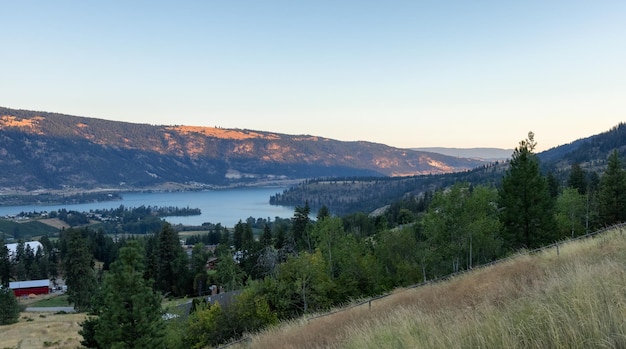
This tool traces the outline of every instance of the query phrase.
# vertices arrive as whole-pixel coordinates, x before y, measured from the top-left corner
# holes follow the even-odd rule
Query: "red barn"
[[[22,281],[10,282],[9,288],[12,289],[16,297],[27,296],[31,294],[39,295],[40,294],[48,294],[50,290],[50,280],[46,279],[41,280],[36,280]]]

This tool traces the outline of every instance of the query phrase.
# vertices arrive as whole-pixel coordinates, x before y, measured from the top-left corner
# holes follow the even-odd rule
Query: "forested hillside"
[[[333,176],[395,176],[462,171],[481,165],[481,161],[451,157],[438,154],[399,149],[368,142],[345,142],[309,135],[288,135],[262,131],[186,126],[161,126],[129,123],[51,113],[0,108],[0,165],[4,169],[0,175],[0,188],[31,191],[37,189],[99,188],[126,189],[154,187],[173,183],[180,187],[195,188],[263,183],[281,180]]]
[[[496,162],[481,166],[471,170],[445,174],[420,175],[398,178],[320,178],[305,181],[286,190],[282,193],[271,198],[271,203],[294,206],[308,203],[313,210],[326,206],[340,215],[359,211],[368,213],[401,199],[411,201],[429,191],[447,187],[459,181],[466,181],[474,184],[499,185],[503,174],[508,167],[508,162]],[[586,171],[597,182],[597,177],[606,167],[609,154],[615,150],[621,155],[626,154],[626,124],[621,123],[609,131],[554,148],[537,154],[542,172],[561,185],[565,185],[573,166]]]

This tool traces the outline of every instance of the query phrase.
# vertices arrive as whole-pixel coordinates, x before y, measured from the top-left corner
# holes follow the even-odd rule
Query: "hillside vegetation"
[[[296,206],[308,203],[313,210],[326,206],[333,212],[341,215],[359,211],[368,213],[384,206],[389,205],[401,198],[410,199],[436,189],[447,187],[458,182],[469,182],[475,184],[499,186],[503,175],[508,167],[508,161],[496,161],[482,165],[470,170],[451,173],[435,173],[395,178],[364,177],[352,178],[339,177],[310,179],[290,188],[272,198],[271,203],[281,205]],[[541,171],[545,174],[550,174],[559,185],[565,185],[574,166],[597,177],[606,167],[610,152],[617,151],[622,158],[626,152],[626,124],[621,123],[608,131],[553,148],[536,155],[541,162]]]
[[[522,254],[498,264],[468,272],[451,280],[411,289],[398,289],[390,296],[360,306],[308,321],[304,318],[285,323],[253,336],[240,346],[256,348],[492,348],[622,348],[626,346],[626,294],[623,289],[626,282],[626,236],[623,228],[617,228],[598,237],[566,243],[534,254]]]

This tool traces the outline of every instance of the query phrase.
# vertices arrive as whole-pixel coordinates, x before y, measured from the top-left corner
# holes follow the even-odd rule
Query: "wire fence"
[[[524,250],[504,258],[499,259],[494,261],[478,265],[470,269],[461,270],[450,274],[405,287],[400,292],[401,292],[416,288],[449,280],[453,278],[475,270],[485,268],[512,260],[521,256],[536,254],[551,249],[556,249],[557,255],[560,255],[560,246],[564,245],[571,242],[592,238],[610,231],[619,230],[621,234],[626,226],[625,222],[603,228],[599,230],[576,237],[563,240],[538,248],[530,250]],[[387,293],[366,299],[342,308],[321,314],[318,314],[307,318],[306,320],[309,321],[349,310],[363,305],[368,304],[370,310],[372,306],[372,302],[385,298],[392,295],[397,295],[399,292]],[[237,344],[247,342],[247,346],[251,347],[252,337],[247,336],[219,347],[217,349],[227,348]]]

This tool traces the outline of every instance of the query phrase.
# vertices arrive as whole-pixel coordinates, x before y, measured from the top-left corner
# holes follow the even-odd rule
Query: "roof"
[[[17,281],[9,283],[9,288],[12,289],[22,289],[26,288],[45,287],[50,287],[50,280],[46,279],[41,280]]]
[[[25,244],[24,248],[26,248],[26,246],[30,246],[30,247],[36,254],[37,248],[41,248],[43,252],[43,245],[38,241],[30,241],[23,244]],[[11,256],[15,256],[18,244],[19,243],[11,243],[9,244],[5,244],[5,246],[9,251],[9,255]]]

